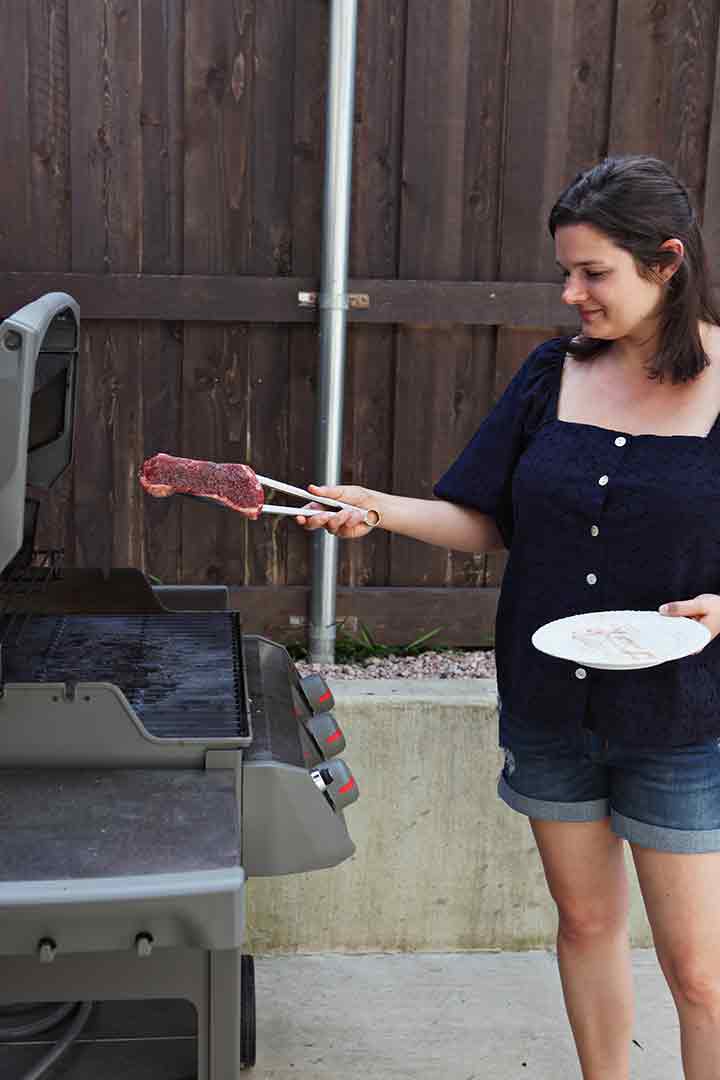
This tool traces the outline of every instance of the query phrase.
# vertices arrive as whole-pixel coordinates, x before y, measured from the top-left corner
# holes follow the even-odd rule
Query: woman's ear
[[[670,252],[674,254],[673,261],[662,266],[658,264],[654,269],[663,282],[667,283],[677,270],[683,261],[685,249],[682,241],[676,238],[670,238],[660,246],[660,250]]]

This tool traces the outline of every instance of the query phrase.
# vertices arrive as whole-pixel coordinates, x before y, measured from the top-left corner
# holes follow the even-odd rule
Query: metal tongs
[[[381,515],[377,510],[358,507],[340,501],[318,496],[306,490],[261,476],[256,474],[256,478],[261,486],[276,490],[316,502],[335,510],[349,509],[363,514],[362,523],[372,528],[380,523]],[[305,509],[301,507],[283,506],[272,503],[264,503],[260,512],[265,513],[289,516],[301,516],[308,517],[327,512],[321,509]],[[218,500],[210,497],[181,492],[181,497],[221,507],[225,505]]]
[[[362,523],[372,527],[378,525],[381,519],[381,515],[377,510],[358,507],[341,501],[319,496],[301,488],[297,487],[265,477],[256,474],[257,480],[262,486],[312,501],[337,510],[347,509],[363,513]],[[272,513],[281,515],[310,517],[327,511],[317,509],[303,509],[298,507],[282,506],[270,503],[263,505],[261,513]]]

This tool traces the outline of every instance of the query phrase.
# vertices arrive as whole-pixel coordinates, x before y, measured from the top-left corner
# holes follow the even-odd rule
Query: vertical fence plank
[[[393,277],[397,275],[400,173],[401,167],[401,115],[407,0],[384,0],[372,5],[361,5],[358,32],[354,154],[354,174],[350,248],[350,274],[357,277]],[[392,485],[393,399],[395,336],[394,327],[353,327],[348,336],[348,355],[345,406],[343,481],[386,491]],[[388,582],[389,535],[378,529],[361,543],[340,545],[340,583],[350,585],[384,585]]]
[[[185,84],[184,268],[187,273],[228,273],[247,261],[251,225],[250,176],[249,161],[252,107],[251,97],[255,4],[250,0],[214,7],[211,19],[202,0],[186,0]],[[182,447],[186,456],[224,461],[246,460],[248,384],[244,332],[232,326],[221,327],[196,324],[186,328],[182,380]],[[188,582],[242,582],[246,580],[247,522],[225,512],[187,503],[182,514],[182,578]]]
[[[3,269],[14,270],[28,269],[33,263],[32,256],[28,249],[27,238],[33,227],[31,216],[30,158],[28,152],[30,141],[30,118],[26,91],[30,80],[29,33],[28,17],[25,9],[18,18],[18,8],[14,0],[0,0],[0,25],[4,29],[0,38],[0,89],[4,106],[2,123],[0,127],[0,153],[5,164],[0,179],[0,197],[2,201],[2,244],[0,250],[0,264]]]
[[[676,170],[692,190],[701,206],[703,201],[710,111],[715,70],[718,18],[718,5],[704,0],[667,0],[663,4],[644,0],[619,0],[616,39],[610,148],[614,153],[650,153],[661,157]]]
[[[253,103],[251,137],[252,215],[253,225],[248,259],[238,268],[245,272],[283,276],[291,273],[292,247],[292,183],[293,119],[293,84],[286,76],[294,61],[297,5],[291,0],[266,0],[256,9],[253,69]],[[250,463],[258,473],[282,480],[289,475],[288,448],[289,404],[289,329],[281,326],[250,327],[248,334],[248,381],[250,388],[249,431]],[[286,580],[288,533],[298,527],[290,520],[268,514],[248,527],[248,583],[279,585]],[[279,501],[276,493],[266,491],[266,501]]]
[[[67,0],[39,0],[27,8],[29,71],[29,132],[31,216],[25,244],[29,265],[35,270],[67,269],[69,265],[70,235],[68,153],[69,120],[68,111],[67,26]]]
[[[104,66],[106,9],[104,3],[94,8],[90,17],[81,15],[76,5],[69,5],[68,28],[71,133],[70,148],[73,189],[71,233],[72,269],[79,272],[105,272],[107,267],[104,186],[106,147],[104,120]],[[79,366],[73,492],[74,551],[69,558],[78,565],[107,568],[112,564],[112,516],[113,512],[112,467],[109,435],[110,413],[106,403],[113,384],[112,370],[106,364],[105,331],[100,323],[83,323]]]
[[[711,281],[716,284],[720,283],[720,25],[719,23],[715,49],[716,58],[714,88],[710,130],[708,145],[703,222],[703,229]]]
[[[457,280],[462,273],[464,171],[468,94],[469,47],[472,4],[461,1],[450,6],[408,5],[400,257],[400,277]],[[472,351],[472,331],[463,327],[436,329],[404,327],[398,331],[397,374],[395,400],[394,491],[418,497],[430,497],[434,480],[447,463],[456,444],[455,386],[458,361]],[[451,574],[451,553],[401,537],[391,538],[391,577],[394,584],[446,584]]]
[[[30,215],[23,243],[23,260],[29,268],[45,270],[67,270],[70,264],[69,88],[68,83],[67,0],[40,0],[27,8],[27,30],[29,137],[26,151],[29,155],[28,197]],[[62,547],[69,553],[74,547],[72,532],[72,470],[68,469],[48,494],[40,514],[37,541],[39,547]],[[10,269],[21,269],[21,263],[13,265]]]
[[[513,7],[509,64],[509,86],[502,207],[501,273],[504,280],[547,281],[557,280],[552,244],[547,231],[547,216],[557,196],[578,170],[599,160],[607,146],[610,68],[612,51],[610,5],[598,5],[592,0],[543,0],[540,11],[533,0],[517,0]]]
[[[69,6],[71,141],[73,186],[72,265],[77,272],[136,271],[139,267],[141,224],[141,194],[138,165],[140,158],[140,16],[138,4],[106,0],[88,12]],[[79,414],[74,489],[77,559],[81,565],[138,565],[142,564],[141,495],[136,476],[142,453],[142,405],[138,327],[134,323],[85,325],[82,367],[79,388]]]
[[[495,280],[499,272],[499,204],[502,170],[506,85],[506,48],[509,25],[509,0],[496,0],[481,7],[473,6],[468,86],[469,99],[466,130],[464,212],[463,230],[464,240],[462,277],[469,280]],[[456,412],[454,456],[467,442],[492,405],[494,369],[497,335],[495,328],[478,327],[472,330],[472,352],[458,359],[454,403]],[[483,585],[489,557],[476,553],[453,552],[451,565],[452,583],[458,585]]]
[[[301,18],[296,18],[294,75],[294,110],[292,177],[293,189],[292,212],[292,267],[294,275],[319,277],[321,244],[325,125],[325,98],[327,77],[328,21],[328,4],[322,0],[304,0]],[[290,330],[288,460],[293,482],[302,487],[317,479],[314,460],[314,431],[317,399],[318,333],[316,326],[296,326]],[[301,530],[292,527],[287,533],[287,584],[308,584],[310,577],[310,537]]]
[[[182,273],[182,204],[183,182],[182,140],[182,91],[184,72],[184,0],[141,0],[141,33],[142,98],[140,119],[142,136],[142,273]],[[157,452],[181,454],[181,382],[183,347],[183,324],[146,323],[142,326],[141,349],[143,459]],[[163,581],[176,582],[181,574],[181,535],[182,501],[178,499],[154,499],[148,496],[142,502],[144,565],[148,572]]]

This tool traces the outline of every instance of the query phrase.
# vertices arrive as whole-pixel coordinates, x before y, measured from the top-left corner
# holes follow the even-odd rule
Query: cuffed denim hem
[[[662,852],[697,854],[720,851],[720,829],[694,830],[681,829],[652,825],[620,814],[613,810],[611,814],[613,831],[619,836],[638,846]]]
[[[513,790],[501,774],[498,783],[498,796],[511,808],[531,818],[542,820],[576,822],[584,822],[600,820],[610,815],[609,801],[605,799],[575,802],[554,802],[525,796]]]

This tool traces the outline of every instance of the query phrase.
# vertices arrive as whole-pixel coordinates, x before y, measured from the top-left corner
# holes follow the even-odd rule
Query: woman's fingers
[[[672,616],[683,616],[699,622],[709,630],[711,635],[711,640],[720,634],[720,596],[713,594],[702,594],[689,600],[668,602],[659,608],[661,614]]]
[[[673,616],[696,617],[706,615],[713,606],[717,605],[718,597],[704,594],[688,600],[668,602],[662,605],[659,609],[661,614]]]
[[[345,501],[340,494],[346,489],[340,486],[324,486],[312,484],[308,484],[308,489],[321,496],[327,498],[336,499],[339,501]]]
[[[366,505],[368,494],[367,490],[361,487],[348,485],[338,486],[323,486],[311,484],[308,486],[310,491],[325,498],[333,499],[342,502],[362,507]]]
[[[335,511],[323,507],[318,504],[312,503],[300,509],[322,510],[324,512],[306,516],[299,513],[296,521],[310,531],[315,531],[321,528],[326,528],[334,534],[345,524],[350,513],[349,511]]]
[[[324,528],[332,534],[347,538],[353,536],[357,527],[364,525],[364,512],[360,510],[351,510],[343,509],[336,511],[311,503],[300,509],[296,521],[308,531],[314,531]],[[320,509],[324,512],[306,516],[302,514],[301,509]]]
[[[325,527],[334,515],[331,511],[315,514],[306,517],[299,515],[296,519],[298,523],[304,526],[308,531],[315,531]]]

